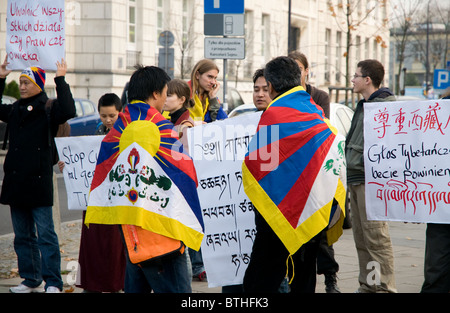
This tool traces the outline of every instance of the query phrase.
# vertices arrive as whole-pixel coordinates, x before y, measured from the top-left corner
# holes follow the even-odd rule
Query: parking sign
[[[436,89],[441,89],[443,90],[448,88],[449,86],[450,88],[450,71],[442,69],[435,69],[434,72],[434,81],[433,88]]]
[[[204,0],[204,13],[207,14],[243,14],[244,12],[244,0]]]

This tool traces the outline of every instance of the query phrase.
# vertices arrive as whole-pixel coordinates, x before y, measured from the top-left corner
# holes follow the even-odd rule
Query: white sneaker
[[[61,292],[60,289],[54,286],[50,286],[48,287],[47,288],[46,293],[59,293]]]
[[[25,285],[22,283],[15,287],[11,287],[10,290],[11,293],[28,293],[43,292],[42,288],[40,287],[32,288]]]

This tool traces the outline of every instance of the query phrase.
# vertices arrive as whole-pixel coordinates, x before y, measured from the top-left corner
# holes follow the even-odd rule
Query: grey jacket
[[[365,182],[364,171],[364,154],[363,156],[364,148],[364,102],[381,102],[396,101],[396,99],[392,92],[387,88],[381,88],[370,96],[368,100],[363,99],[358,102],[355,113],[353,117],[350,129],[346,139],[346,151],[347,173],[347,184],[359,184]]]

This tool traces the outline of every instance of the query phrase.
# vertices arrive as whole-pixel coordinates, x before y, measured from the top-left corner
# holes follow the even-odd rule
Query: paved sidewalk
[[[416,224],[397,222],[390,222],[390,233],[394,248],[396,284],[399,293],[419,293],[423,282],[423,272],[426,224]],[[340,267],[338,275],[338,285],[342,293],[353,293],[358,287],[358,263],[352,230],[348,228],[334,246],[337,261]],[[80,236],[81,220],[63,223],[61,227],[60,241],[62,262],[61,268],[63,272],[64,293],[80,293],[82,290],[73,286],[74,277],[73,272],[73,265],[77,263]],[[17,267],[16,256],[13,249],[13,235],[2,235],[0,239],[0,293],[9,293],[9,287],[18,285],[22,281],[17,274]],[[208,288],[207,282],[192,282],[193,293],[220,293],[222,288]],[[324,276],[318,276],[316,293],[324,293]]]

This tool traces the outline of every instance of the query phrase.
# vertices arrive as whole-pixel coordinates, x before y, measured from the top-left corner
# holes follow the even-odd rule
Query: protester
[[[191,292],[191,280],[189,276],[184,246],[199,250],[203,237],[203,223],[197,191],[197,178],[192,159],[182,149],[178,149],[181,144],[173,130],[173,124],[163,117],[161,113],[167,97],[167,84],[171,79],[162,69],[152,66],[138,67],[131,77],[128,92],[129,102],[111,130],[102,141],[94,176],[92,180],[85,222],[88,226],[92,224],[102,224],[121,225],[121,232],[124,239],[127,260],[124,292],[129,293],[178,293]]]
[[[339,293],[340,291],[337,285],[337,273],[339,270],[339,265],[334,257],[334,249],[332,245],[328,245],[327,241],[326,230],[322,231],[319,249],[317,257],[317,274],[325,276],[325,289],[327,293]],[[309,73],[309,63],[306,56],[298,51],[291,51],[288,56],[298,63],[302,74],[301,83],[302,81],[302,86],[311,96],[316,104],[320,106],[324,112],[326,118],[330,119],[330,102],[329,95],[324,91],[318,89],[306,83]]]
[[[264,76],[264,69],[259,69],[254,73],[253,80],[253,103],[258,111],[264,111],[271,102],[272,100],[269,95],[268,86],[267,82]]]
[[[85,293],[106,292],[112,293],[120,291],[124,289],[125,272],[126,264],[125,252],[121,236],[119,227],[115,225],[92,224],[89,228],[84,224],[86,212],[84,210],[82,218],[83,221],[81,234],[79,256],[78,260],[79,264],[79,283],[77,283],[77,287],[83,288]],[[97,129],[95,135],[106,135],[112,128],[122,110],[122,104],[120,99],[115,93],[109,93],[102,96],[98,102],[98,110],[102,123]]]
[[[264,76],[264,68],[255,71],[253,78],[253,103],[258,111],[264,111],[271,102],[272,100],[269,94],[267,82]],[[237,285],[222,286],[222,293],[238,293],[243,292],[243,284]],[[282,284],[282,292],[288,290],[287,284],[285,280]]]
[[[208,123],[217,120],[221,120],[227,118],[227,116],[220,104],[217,94],[219,90],[220,84],[217,80],[219,69],[213,60],[206,59],[201,59],[194,67],[191,74],[191,79],[189,82],[191,89],[191,96],[195,103],[194,107],[190,108],[191,117],[193,118],[195,122],[203,121]]]
[[[190,90],[189,86],[185,81],[178,79],[172,79],[168,84],[167,98],[163,108],[163,110],[169,112],[170,121],[173,123],[176,128],[179,138],[183,138],[183,133],[186,127],[194,127],[194,122],[189,113],[189,109],[193,107],[194,103],[190,96]]]
[[[350,193],[353,231],[359,262],[359,282],[360,286],[357,292],[363,293],[384,292],[396,292],[394,273],[394,256],[387,221],[371,221],[367,219],[366,211],[364,159],[363,155],[364,147],[364,102],[371,102],[396,101],[395,97],[388,88],[380,87],[385,74],[383,65],[379,61],[370,59],[359,62],[352,80],[354,92],[361,94],[363,98],[358,102],[346,140],[347,182]],[[379,279],[372,279],[374,267],[368,266],[371,261],[380,266]],[[369,283],[367,278],[372,277],[371,281],[379,281],[378,285]]]
[[[14,248],[18,258],[18,267],[20,276],[25,280],[19,285],[9,289],[14,293],[24,293],[39,292],[41,283],[45,281],[44,290],[48,293],[59,293],[63,287],[60,270],[61,261],[58,238],[54,230],[52,211],[53,201],[53,165],[57,163],[56,154],[56,146],[54,140],[58,126],[76,115],[75,105],[69,86],[66,82],[64,77],[67,71],[67,65],[64,59],[56,63],[57,67],[55,78],[57,96],[50,108],[45,107],[49,100],[44,89],[46,74],[42,68],[36,66],[25,69],[20,76],[20,99],[12,105],[0,105],[0,119],[8,124],[7,129],[9,136],[9,149],[6,155],[4,166],[5,173],[0,200],[2,204],[10,205],[12,222],[15,235],[14,242]],[[6,69],[8,64],[7,57],[0,68],[0,94],[3,94],[6,78],[12,72]]]
[[[301,84],[305,91],[309,93],[313,99],[315,103],[321,107],[324,112],[326,118],[330,119],[330,99],[328,93],[306,83],[308,79],[309,71],[309,63],[306,56],[298,51],[291,51],[288,56],[293,59],[297,63],[300,68],[302,74],[301,80]]]
[[[335,137],[322,118],[318,107],[311,103],[311,97],[301,87],[301,76],[300,69],[293,59],[286,57],[278,57],[269,62],[264,69],[264,76],[267,81],[270,97],[273,101],[262,115],[257,134],[253,138],[243,165],[243,183],[245,191],[255,208],[256,235],[252,250],[251,259],[245,274],[243,283],[245,292],[279,292],[281,283],[288,274],[288,265],[291,261],[293,273],[289,273],[291,280],[291,292],[315,292],[316,278],[316,257],[319,241],[317,236],[328,224],[330,218],[325,218],[333,200],[334,191],[330,187],[338,183],[337,177],[328,183],[329,194],[323,200],[324,205],[307,201],[312,192],[302,173],[303,166],[296,162],[308,158],[308,164],[322,164],[327,151],[323,150],[320,157],[313,151],[321,145],[313,135],[316,124],[323,132],[320,137],[331,139]],[[278,135],[284,137],[274,142],[282,142],[277,151],[272,151],[272,156],[279,161],[269,165],[273,170],[268,173],[265,167],[268,156],[257,154],[254,145],[254,140],[262,145],[263,149],[274,149],[274,145],[260,142],[264,136],[258,133],[268,128],[267,133],[279,130]],[[288,226],[292,217],[300,218],[303,211],[315,212],[310,215],[312,223],[299,225],[295,228]],[[297,136],[310,137],[307,141],[314,142],[316,148],[302,146]],[[290,111],[292,119],[289,123],[284,124],[282,111]],[[314,166],[317,170],[308,171],[312,183],[321,167]],[[290,191],[300,178],[304,183],[296,189],[295,196]],[[287,210],[281,209],[276,202],[289,203]],[[276,175],[287,170],[286,165],[290,170],[289,177]],[[315,118],[315,126],[304,122]],[[291,159],[285,159],[288,154],[293,155]],[[285,194],[284,200],[277,198]],[[281,188],[281,180],[285,186]],[[295,219],[296,224],[300,221]],[[306,132],[310,127],[311,131]]]
[[[442,224],[428,223],[426,231],[425,261],[424,266],[424,282],[421,289],[421,293],[450,293],[450,224]],[[448,88],[441,98],[443,99],[450,99],[450,88]]]

